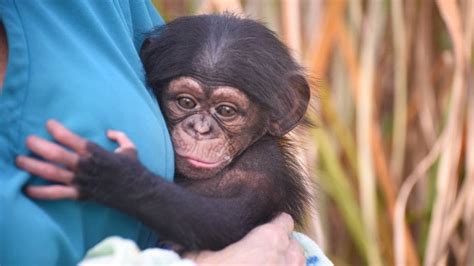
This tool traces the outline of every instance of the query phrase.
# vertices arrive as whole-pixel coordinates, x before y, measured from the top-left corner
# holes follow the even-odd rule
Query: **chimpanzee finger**
[[[81,137],[73,133],[73,132],[66,128],[60,123],[54,120],[48,120],[46,127],[48,131],[54,138],[56,140],[60,143],[72,149],[80,155],[84,155],[87,154],[87,150],[86,146],[88,141]]]
[[[29,186],[25,188],[25,192],[31,197],[33,198],[47,200],[70,199],[79,199],[79,193],[77,189],[72,186],[56,185],[47,185],[45,186]]]
[[[31,151],[52,162],[58,164],[66,165],[65,166],[70,169],[74,169],[79,161],[79,155],[75,153],[69,151],[59,145],[49,141],[36,136],[29,136],[26,141],[27,146]]]
[[[110,130],[108,130],[107,133],[108,138],[112,140],[117,142],[119,146],[115,151],[115,153],[118,153],[127,155],[132,157],[136,157],[137,156],[136,152],[136,148],[133,142],[128,138],[126,134],[120,131]]]
[[[45,179],[53,182],[57,182],[66,184],[70,184],[74,178],[74,174],[70,171],[53,164],[42,161],[28,157],[24,156],[18,156],[16,159],[17,166],[25,170],[30,173],[41,177]]]

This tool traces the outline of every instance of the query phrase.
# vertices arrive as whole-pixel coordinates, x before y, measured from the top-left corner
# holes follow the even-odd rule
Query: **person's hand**
[[[75,181],[78,174],[81,174],[81,167],[90,171],[90,163],[102,163],[106,162],[110,165],[114,160],[126,156],[135,160],[137,156],[134,144],[130,141],[124,133],[117,131],[109,130],[106,135],[112,140],[117,142],[119,146],[114,153],[109,153],[93,143],[75,134],[56,121],[50,119],[46,126],[48,131],[59,144],[44,139],[36,136],[28,136],[26,143],[28,148],[34,153],[45,159],[45,161],[25,156],[18,156],[16,159],[17,166],[33,174],[58,184],[41,186],[28,186],[25,190],[28,195],[34,198],[51,200],[64,199],[77,199],[81,196],[79,192],[78,185]],[[101,156],[99,160],[94,160],[94,156],[98,157],[97,155]]]
[[[215,252],[209,251],[204,251],[186,254],[186,257],[194,261],[199,265],[218,264],[222,265],[233,264],[270,265],[305,265],[305,259],[302,248],[297,241],[293,239],[290,235],[293,231],[294,223],[290,215],[282,213],[269,223],[257,227],[250,232],[241,240],[231,245],[220,251]]]

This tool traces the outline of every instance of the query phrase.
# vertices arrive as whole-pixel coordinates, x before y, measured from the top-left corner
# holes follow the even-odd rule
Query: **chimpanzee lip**
[[[222,161],[212,162],[203,161],[202,159],[198,159],[190,156],[185,156],[177,154],[177,156],[178,156],[186,160],[188,163],[197,168],[201,168],[210,169],[215,168],[222,164]]]

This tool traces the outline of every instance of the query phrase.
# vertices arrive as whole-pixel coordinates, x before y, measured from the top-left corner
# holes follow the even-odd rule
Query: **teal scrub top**
[[[25,139],[30,133],[51,139],[44,127],[46,121],[51,118],[56,119],[81,136],[98,143],[106,149],[113,150],[117,145],[108,140],[105,134],[107,129],[123,130],[136,145],[142,162],[151,170],[168,179],[172,179],[174,170],[172,145],[159,106],[146,86],[139,51],[145,33],[164,22],[150,2],[142,0],[0,0],[0,19],[6,30],[9,48],[8,62],[5,82],[0,94],[0,265],[72,265],[77,263],[89,248],[108,236],[116,235],[135,240],[142,249],[154,244],[157,238],[137,220],[115,210],[90,202],[64,201],[40,201],[26,197],[22,190],[25,185],[47,183],[17,168],[13,162],[17,154],[30,154],[25,145]]]

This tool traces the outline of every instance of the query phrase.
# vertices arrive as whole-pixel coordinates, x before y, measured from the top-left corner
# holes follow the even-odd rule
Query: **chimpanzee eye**
[[[221,105],[216,108],[217,113],[221,116],[224,117],[229,118],[235,115],[236,115],[237,112],[236,109],[230,106],[226,105]]]
[[[196,106],[196,102],[192,99],[188,97],[179,97],[177,100],[178,104],[183,108],[188,109],[192,109]]]

